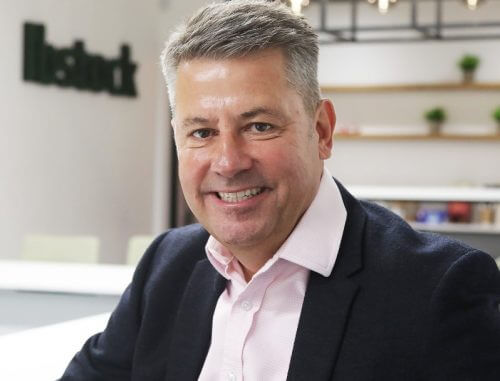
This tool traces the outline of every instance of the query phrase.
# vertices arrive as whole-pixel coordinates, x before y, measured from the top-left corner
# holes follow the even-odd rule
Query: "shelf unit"
[[[475,210],[483,210],[483,203],[492,205],[486,206],[498,214],[498,209],[495,204],[500,204],[500,188],[472,187],[436,187],[378,186],[352,186],[348,188],[357,198],[388,203],[397,209],[400,202],[403,206],[405,202],[416,203],[445,203],[453,201],[471,202]],[[325,96],[331,96],[347,94],[346,99],[356,103],[357,94],[381,94],[393,99],[396,93],[422,93],[418,97],[431,97],[439,99],[447,93],[455,93],[462,92],[467,93],[466,97],[474,97],[481,92],[488,92],[487,97],[498,97],[500,90],[500,82],[465,83],[447,82],[439,83],[421,83],[362,85],[322,86],[321,90]],[[418,131],[405,133],[404,130],[393,131],[380,129],[371,133],[368,129],[362,133],[338,133],[333,138],[339,141],[363,141],[377,143],[396,141],[401,142],[416,142],[420,143],[433,142],[464,142],[476,144],[498,144],[500,140],[500,130],[486,130],[480,134],[476,133],[472,130],[468,133],[458,131],[433,135]],[[495,223],[442,223],[436,224],[409,222],[417,230],[436,232],[453,236],[500,258],[500,229],[499,216],[492,218]],[[402,94],[400,102],[404,102]]]
[[[321,86],[322,93],[327,94],[356,94],[412,92],[495,92],[500,92],[500,82],[475,82],[469,83],[447,82],[439,83],[417,83],[395,84],[353,85],[343,85],[339,86],[327,85]],[[348,134],[338,134],[334,136],[340,140],[401,140],[424,141],[433,141],[437,140],[444,141],[458,141],[463,140],[481,142],[493,142],[500,141],[500,129],[497,133],[485,134],[453,134],[431,135],[423,133],[421,134],[407,134],[403,133],[391,134],[385,134],[381,133],[375,134],[362,134],[358,133]]]
[[[445,202],[450,201],[479,202],[485,202],[500,203],[500,188],[474,187],[435,187],[413,186],[359,186],[353,185],[348,187],[349,190],[356,198],[374,200],[407,201]]]
[[[342,86],[327,85],[321,86],[322,93],[361,93],[384,92],[398,92],[429,91],[500,91],[500,82],[466,83],[442,82],[444,83],[432,83],[410,84],[390,84],[368,85],[340,85]]]
[[[361,199],[374,201],[403,202],[423,202],[425,203],[458,201],[476,203],[500,203],[500,188],[472,187],[424,187],[396,186],[348,186],[348,190],[355,196]],[[500,224],[458,223],[425,224],[414,222],[409,223],[417,230],[433,231],[443,233],[470,234],[482,234],[497,235],[500,239]]]
[[[466,141],[489,142],[493,142],[500,141],[500,134],[483,134],[479,135],[465,134],[445,134],[439,135],[417,134],[350,134],[343,134],[339,133],[334,135],[334,139],[343,140],[362,140],[373,141],[396,140],[428,141],[433,141],[437,140],[442,141]]]

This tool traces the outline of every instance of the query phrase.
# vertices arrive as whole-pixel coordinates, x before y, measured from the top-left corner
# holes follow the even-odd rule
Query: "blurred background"
[[[169,228],[194,221],[185,204],[176,179],[176,160],[169,122],[168,100],[158,58],[169,33],[206,0],[129,0],[0,0],[0,130],[0,311],[0,355],[25,359],[27,345],[35,353],[45,337],[60,338],[53,345],[61,350],[49,359],[33,354],[31,368],[41,380],[43,370],[53,380],[88,335],[100,329],[132,276],[134,266],[155,236]],[[293,0],[286,3],[308,18],[320,36],[319,78],[323,95],[333,100],[338,118],[333,154],[326,167],[357,196],[383,204],[418,228],[448,235],[485,250],[495,258],[500,257],[500,0]],[[13,360],[0,379],[29,379],[19,362]]]

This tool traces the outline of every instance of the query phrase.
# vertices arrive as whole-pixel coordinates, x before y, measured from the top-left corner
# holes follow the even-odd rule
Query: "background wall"
[[[166,228],[168,209],[168,161],[169,155],[167,99],[159,68],[159,54],[166,31],[201,2],[180,2],[151,0],[144,1],[124,0],[28,0],[22,1],[2,0],[0,16],[0,45],[3,51],[0,74],[0,239],[2,243],[1,257],[17,257],[21,251],[24,235],[36,233],[63,235],[69,234],[98,236],[101,241],[102,262],[120,262],[124,257],[128,238],[132,235],[156,233]],[[120,43],[128,43],[132,50],[132,60],[139,65],[135,76],[139,98],[113,97],[105,93],[93,93],[31,83],[22,81],[22,24],[27,21],[43,23],[46,27],[46,41],[57,47],[71,46],[75,39],[83,39],[87,52],[101,54],[110,58],[118,56]]]
[[[418,185],[440,185],[500,183],[500,172],[497,167],[500,162],[500,141],[362,141],[337,140],[335,144],[333,157],[327,164],[334,174],[347,184]],[[477,74],[477,82],[500,82],[500,40],[483,41],[376,43],[321,45],[320,50],[319,75],[320,85],[351,85],[459,82],[462,75],[456,63],[464,53],[476,54],[482,59]],[[338,116],[338,126],[355,125],[364,132],[413,133],[425,133],[427,128],[423,115],[424,111],[435,106],[443,106],[448,110],[449,118],[444,131],[463,133],[489,133],[494,131],[495,125],[490,115],[494,107],[500,105],[499,92],[417,92],[354,94],[324,94],[333,100]],[[447,20],[457,22],[491,19],[488,15],[500,15],[500,1],[485,2],[476,12],[468,11],[460,1],[444,2]],[[360,7],[360,22],[379,25],[388,24],[397,25],[409,22],[409,3],[401,2],[385,15],[379,14],[376,8],[368,5]],[[348,6],[331,7],[330,25],[345,26],[348,22]],[[419,21],[430,22],[433,14],[430,2],[421,2]],[[316,9],[314,3],[304,11],[313,24],[318,24]]]
[[[170,173],[170,134],[166,92],[159,68],[159,54],[170,30],[205,1],[144,0],[140,2],[132,0],[28,0],[22,1],[2,0],[0,16],[0,44],[3,50],[0,75],[0,236],[2,257],[17,257],[21,252],[23,237],[32,233],[94,235],[101,239],[101,262],[121,262],[124,257],[128,238],[135,234],[156,234],[167,227]],[[500,183],[500,172],[494,168],[500,160],[499,142],[435,141],[421,142],[341,141],[335,142],[333,157],[328,163],[334,174],[347,184],[450,184],[458,182],[481,183]],[[452,81],[461,79],[455,63],[464,52],[477,53],[483,59],[478,74],[479,81],[499,81],[500,57],[497,53],[500,41],[479,42],[335,45],[321,46],[319,74],[322,85]],[[130,99],[22,82],[22,24],[26,21],[45,23],[47,41],[57,47],[68,47],[76,39],[84,39],[87,52],[116,57],[121,43],[128,43],[132,48],[132,59],[139,64],[136,79],[139,97]],[[426,128],[421,116],[424,108],[438,101],[448,107],[454,107],[448,129],[480,129],[487,132],[493,127],[485,114],[493,104],[499,104],[498,93],[458,94],[446,93],[386,95],[338,94],[333,97],[341,123],[357,122],[363,127]],[[395,22],[406,13],[404,6],[399,6],[383,18],[371,7],[362,11],[361,16],[377,22]],[[344,23],[348,21],[346,9],[334,11],[336,22]],[[312,5],[305,14],[315,23]],[[455,18],[462,18],[463,8],[457,8]],[[483,13],[496,2],[485,2]],[[477,17],[478,13],[467,12],[467,17]]]

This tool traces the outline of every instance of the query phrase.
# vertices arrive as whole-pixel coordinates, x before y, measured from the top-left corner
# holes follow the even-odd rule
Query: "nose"
[[[235,136],[232,134],[222,134],[218,136],[218,141],[215,147],[215,151],[212,162],[211,169],[219,175],[228,178],[232,178],[241,173],[251,168],[252,164],[252,160],[250,156],[247,152],[247,148],[244,139],[241,137]]]

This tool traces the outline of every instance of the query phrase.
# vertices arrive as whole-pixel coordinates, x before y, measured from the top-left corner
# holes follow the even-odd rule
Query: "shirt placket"
[[[258,276],[237,296],[232,306],[227,328],[226,342],[224,348],[222,372],[225,380],[234,381],[240,381],[244,380],[244,353],[246,341],[255,319],[256,315],[261,307],[266,289],[272,281],[271,273],[267,272]]]

